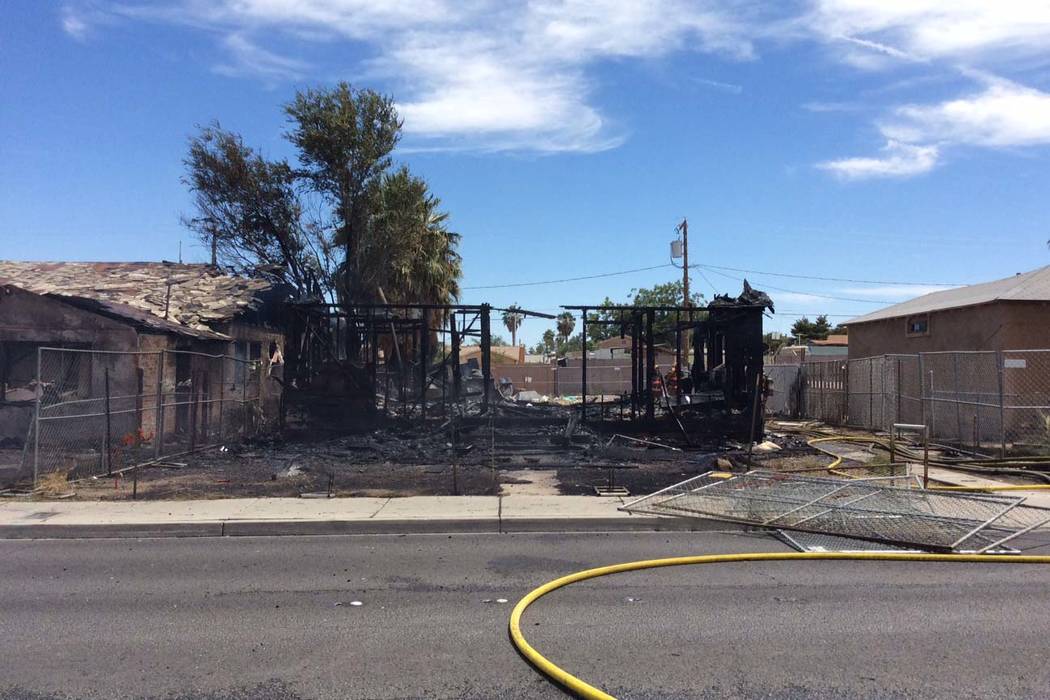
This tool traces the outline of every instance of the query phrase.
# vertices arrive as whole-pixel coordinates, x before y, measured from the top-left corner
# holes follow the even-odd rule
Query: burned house
[[[484,415],[493,404],[525,393],[524,403],[568,396],[584,422],[615,422],[612,430],[673,430],[702,441],[726,439],[743,440],[762,430],[760,404],[756,399],[763,374],[762,318],[773,307],[770,298],[746,285],[738,297],[719,296],[706,307],[660,306],[562,306],[580,316],[584,335],[592,322],[611,326],[620,339],[618,356],[600,357],[590,352],[551,364],[495,363],[491,341],[491,312],[499,310],[487,305],[367,305],[350,309],[330,305],[292,304],[288,362],[289,401],[308,409],[324,404],[333,408],[353,406],[344,418],[355,421],[368,414],[416,418]],[[471,351],[478,361],[475,369],[462,361]],[[465,353],[464,338],[475,338],[479,341]],[[553,320],[551,316],[521,309],[523,313]],[[603,311],[601,320],[589,313]],[[467,378],[477,381],[468,388]]]
[[[251,382],[255,382],[261,402],[272,404],[279,400],[280,386],[272,377],[271,361],[282,358],[284,337],[275,322],[280,294],[268,281],[228,275],[209,265],[160,262],[98,263],[60,262],[0,262],[0,440],[11,446],[23,443],[28,435],[37,397],[62,387],[65,403],[106,395],[141,404],[121,410],[118,434],[173,433],[184,431],[193,417],[189,409],[178,406],[157,422],[142,398],[150,394],[180,396],[204,385],[239,393]],[[243,360],[224,373],[222,364],[206,359],[220,354]],[[40,347],[65,350],[40,352]],[[249,371],[254,361],[259,370]]]

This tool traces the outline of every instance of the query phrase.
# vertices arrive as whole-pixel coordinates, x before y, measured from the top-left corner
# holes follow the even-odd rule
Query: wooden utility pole
[[[683,220],[679,226],[683,240],[683,278],[684,306],[690,306],[689,275],[688,240],[688,226],[687,219],[683,217]]]
[[[689,284],[688,232],[688,222],[684,216],[682,221],[677,228],[681,232],[683,248],[683,307],[691,307]],[[676,381],[680,386],[683,375],[681,363],[681,347],[684,342],[688,347],[692,346],[692,330],[686,330],[684,333],[677,329],[677,325],[680,320],[680,315],[676,313],[676,354],[675,369]],[[692,320],[692,315],[690,311],[688,320]],[[680,390],[675,392],[680,396]]]

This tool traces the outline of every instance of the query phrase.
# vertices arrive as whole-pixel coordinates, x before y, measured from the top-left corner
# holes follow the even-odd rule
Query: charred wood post
[[[378,335],[375,322],[375,310],[369,308],[367,318],[370,348],[371,376],[371,391],[374,398],[370,403],[370,410],[373,414],[378,412],[378,406],[374,399],[378,390]]]
[[[646,369],[645,378],[646,418],[652,420],[655,415],[655,398],[653,388],[653,382],[657,375],[655,360],[654,333],[654,324],[655,310],[647,309],[645,316]]]
[[[691,375],[693,379],[694,391],[700,384],[700,379],[706,372],[704,357],[704,341],[706,334],[706,324],[702,322],[696,325],[692,334],[692,360]]]
[[[450,332],[451,358],[452,386],[452,401],[457,404],[460,399],[461,385],[460,350],[460,338],[457,326],[456,315],[454,312],[449,314]]]
[[[489,410],[490,394],[492,382],[491,367],[491,307],[487,304],[483,304],[480,311],[481,317],[480,323],[481,333],[480,341],[481,351],[481,360],[483,380],[483,412]]]
[[[581,313],[581,400],[582,419],[586,421],[587,384],[587,310],[585,307]]]
[[[641,388],[642,384],[641,379],[642,371],[641,371],[640,314],[635,312],[632,317],[632,348],[631,352],[632,366],[631,418],[636,420],[640,407]]]
[[[419,331],[420,377],[420,397],[421,418],[425,420],[427,411],[427,393],[430,381],[429,372],[430,348],[430,309],[424,307],[421,311],[421,323]]]

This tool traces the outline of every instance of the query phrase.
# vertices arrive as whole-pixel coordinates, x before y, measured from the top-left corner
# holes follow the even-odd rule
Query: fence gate
[[[833,425],[841,425],[846,422],[847,412],[847,389],[848,383],[847,364],[834,360],[833,362],[815,362],[802,364],[802,369],[804,380],[803,391],[806,416]]]

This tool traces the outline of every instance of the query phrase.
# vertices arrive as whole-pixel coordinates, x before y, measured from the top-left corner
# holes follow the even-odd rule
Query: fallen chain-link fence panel
[[[788,544],[799,551],[806,552],[921,552],[921,549],[864,540],[855,538],[798,531],[777,530],[777,535]]]
[[[753,470],[745,473],[707,472],[621,506],[625,512],[720,520],[763,527],[856,538],[876,542],[946,552],[974,551],[980,553],[990,551],[1023,534],[1050,524],[1050,509],[1025,505],[1025,497],[983,495],[926,490],[914,487],[914,477],[882,477],[849,480],[807,476],[764,470]]]
[[[890,544],[836,535],[831,535],[799,531],[777,530],[776,535],[789,545],[801,552],[840,552],[844,553],[859,552],[904,552],[919,553],[925,551],[921,548]],[[983,553],[990,554],[1021,554],[1020,550],[1006,545],[1002,545]],[[960,553],[975,553],[971,550]]]

